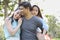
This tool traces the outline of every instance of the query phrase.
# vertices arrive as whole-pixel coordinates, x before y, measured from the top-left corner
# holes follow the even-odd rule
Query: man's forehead
[[[25,8],[22,6],[18,7],[21,8]]]

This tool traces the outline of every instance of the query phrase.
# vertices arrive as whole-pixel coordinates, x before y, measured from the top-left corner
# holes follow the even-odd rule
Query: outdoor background
[[[5,40],[3,29],[4,23],[4,19],[12,13],[12,11],[14,11],[17,7],[19,2],[27,1],[31,3],[33,7],[33,5],[38,5],[39,6],[44,19],[47,23],[49,25],[49,29],[48,33],[52,38],[54,40],[60,40],[60,0],[0,0],[0,40]]]

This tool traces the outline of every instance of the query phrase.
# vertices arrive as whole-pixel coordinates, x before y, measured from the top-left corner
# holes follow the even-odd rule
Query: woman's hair
[[[35,6],[36,7],[38,8],[38,14],[35,16],[38,16],[42,18],[43,18],[39,7],[37,5],[33,5],[31,9],[31,12]]]
[[[13,21],[14,12],[11,17],[10,16],[9,21],[11,18],[11,25],[12,23],[14,20]],[[15,11],[17,11],[19,9],[17,8]],[[14,19],[17,21],[18,21],[18,19]]]

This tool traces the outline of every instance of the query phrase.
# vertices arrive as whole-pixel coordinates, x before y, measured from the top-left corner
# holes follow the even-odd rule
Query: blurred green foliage
[[[0,17],[3,17],[4,15],[5,14],[0,14]]]
[[[0,27],[0,40],[5,40],[5,38],[3,30],[3,26],[1,24]]]
[[[59,32],[60,28],[60,23],[57,23],[58,20],[55,16],[51,15],[46,15],[46,17],[48,20],[49,30],[49,34],[53,37],[59,37],[60,39],[60,30]]]

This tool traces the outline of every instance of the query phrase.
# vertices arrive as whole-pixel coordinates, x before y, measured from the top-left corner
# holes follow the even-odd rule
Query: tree
[[[48,19],[49,31],[51,34],[52,35],[54,36],[52,37],[56,37],[56,29],[58,29],[57,23],[56,25],[57,19],[56,20],[55,16],[51,15],[46,15],[47,19]]]
[[[1,6],[0,4],[0,10],[4,9],[4,17],[5,19],[8,15],[9,14],[11,13],[12,10],[13,12],[15,5],[23,1],[21,0],[3,0],[1,1],[0,2]],[[30,0],[27,0],[28,1],[30,2]],[[26,0],[22,0],[25,1],[26,1]],[[8,12],[9,11],[10,11],[10,13]]]
[[[14,1],[10,0],[2,0],[4,1],[0,1],[1,6],[0,4],[0,10],[4,9],[4,17],[5,19],[8,15],[9,14],[8,12],[9,10],[11,14],[11,11],[13,11],[16,4],[18,4],[17,1],[19,0],[12,0]]]
[[[31,0],[28,0],[29,3]]]
[[[8,15],[7,11],[9,0],[5,0],[3,1],[4,7],[5,19]]]

